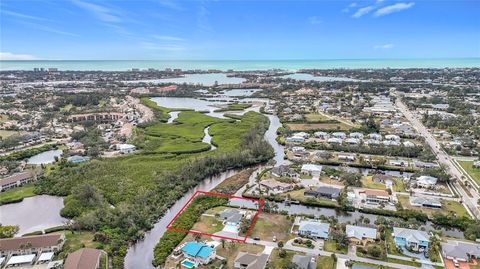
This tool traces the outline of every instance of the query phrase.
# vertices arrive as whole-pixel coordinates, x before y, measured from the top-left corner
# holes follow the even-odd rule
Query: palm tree
[[[225,248],[225,244],[226,240],[222,238],[220,241],[221,241],[222,246],[223,250]]]

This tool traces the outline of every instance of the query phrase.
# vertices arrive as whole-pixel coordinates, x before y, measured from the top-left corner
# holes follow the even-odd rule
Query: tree
[[[285,258],[287,256],[287,252],[283,249],[282,248],[279,252],[279,257],[281,258]]]
[[[225,248],[225,244],[226,240],[222,238],[220,241],[221,241],[222,247],[224,250]]]
[[[283,248],[284,244],[283,241],[279,241],[277,244],[279,248]]]

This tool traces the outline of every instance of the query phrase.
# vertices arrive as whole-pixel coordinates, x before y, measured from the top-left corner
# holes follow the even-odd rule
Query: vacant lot
[[[473,161],[458,161],[458,162],[467,173],[480,185],[480,169],[478,168],[474,168],[473,165]]]
[[[322,114],[311,113],[309,114],[305,114],[304,116],[306,121],[309,122],[319,122],[327,120],[331,119],[330,118]]]
[[[0,130],[0,138],[4,138],[3,139],[11,136],[14,135],[21,134],[17,131],[3,130]]]
[[[254,227],[251,232],[250,237],[258,237],[263,240],[272,240],[273,237],[276,236],[278,240],[283,240],[285,241],[293,236],[293,235],[289,233],[291,227],[293,223],[293,219],[289,219],[286,215],[275,214],[261,213]]]
[[[222,222],[215,217],[207,216],[201,216],[199,222],[195,223],[191,230],[197,231],[210,234],[213,234],[222,230],[224,226]]]
[[[288,128],[294,131],[298,131],[319,130],[350,130],[352,127],[343,123],[338,122],[340,123],[313,123],[309,124],[299,123],[293,123],[287,124]]]

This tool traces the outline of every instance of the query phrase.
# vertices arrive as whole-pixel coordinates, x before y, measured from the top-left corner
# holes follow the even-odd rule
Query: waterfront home
[[[317,268],[317,264],[314,256],[307,256],[296,254],[295,254],[292,259],[292,263],[296,265],[295,269],[296,268],[301,269],[315,269]]]
[[[235,209],[233,209],[229,208],[224,210],[219,213],[219,218],[223,221],[225,225],[238,226],[245,215],[245,213],[246,212]]]
[[[330,224],[328,223],[322,223],[318,221],[310,220],[303,220],[299,223],[299,227],[298,234],[303,236],[322,239],[328,239],[329,235],[329,230]]]
[[[276,177],[286,177],[295,178],[299,176],[300,175],[288,166],[286,165],[279,165],[281,166],[273,167],[271,170],[271,174]]]
[[[384,203],[388,203],[390,200],[390,196],[388,192],[384,190],[366,189],[360,192],[363,193],[364,193],[366,198],[365,199],[367,203],[375,204]]]
[[[321,165],[311,164],[303,164],[301,168],[301,173],[307,175],[309,175],[313,177],[319,177],[321,173],[322,169],[322,167]]]
[[[292,147],[292,151],[295,156],[303,156],[305,153],[305,148],[303,147]]]
[[[428,196],[411,196],[410,199],[410,204],[413,206],[429,208],[442,208],[442,206],[440,198]]]
[[[406,247],[414,251],[419,252],[423,252],[428,250],[429,242],[429,236],[427,232],[411,229],[394,227],[393,235],[395,244],[400,247]]]
[[[339,138],[331,137],[333,138],[329,138],[327,141],[328,143],[333,144],[342,144],[343,142],[343,140]]]
[[[63,268],[66,269],[100,269],[100,263],[101,257],[103,253],[102,250],[90,248],[82,248],[78,250],[69,254],[66,259]]]
[[[136,146],[131,144],[117,144],[115,148],[123,154],[126,154],[134,152],[136,150]]]
[[[351,162],[355,161],[355,156],[353,155],[340,155],[340,154],[337,156],[338,160],[342,161],[346,161]]]
[[[360,144],[360,140],[356,138],[348,138],[345,140],[345,144],[346,143],[350,145],[355,145]]]
[[[421,176],[416,179],[416,183],[417,187],[426,188],[430,188],[434,187],[437,183],[438,179],[434,177],[430,176]]]
[[[87,161],[91,160],[89,159],[91,158],[87,156],[73,155],[75,156],[68,157],[67,160],[69,162],[74,163],[76,163],[74,164],[79,163]]]
[[[346,235],[352,243],[359,245],[365,245],[370,242],[374,242],[377,238],[377,231],[375,228],[371,228],[359,226],[350,225],[346,225]]]
[[[399,146],[400,144],[400,142],[392,140],[386,140],[382,142],[384,146]]]
[[[300,136],[290,136],[292,137],[287,137],[286,140],[287,143],[303,143],[305,140],[306,139]]]
[[[480,258],[480,244],[473,243],[462,241],[453,240],[449,240],[446,242],[441,242],[441,254],[444,259],[454,260],[466,262],[471,262],[472,260],[476,260]]]
[[[382,135],[375,133],[370,133],[368,136],[369,139],[375,140],[377,141],[382,140]]]
[[[19,237],[3,239],[0,239],[0,256],[6,257],[12,255],[28,255],[43,252],[57,252],[61,250],[64,244],[65,240],[65,236],[62,232],[58,234],[54,234],[40,235]]]
[[[309,138],[310,135],[308,133],[304,132],[296,132],[298,133],[294,133],[293,136],[299,137],[303,137],[305,139]]]
[[[389,165],[395,166],[399,166],[403,167],[408,166],[408,162],[404,160],[390,160],[389,163]]]
[[[188,241],[181,248],[182,253],[187,258],[182,263],[185,267],[192,268],[201,265],[207,264],[215,258],[216,254],[215,248],[203,242]]]
[[[260,185],[271,191],[276,192],[285,192],[293,189],[294,185],[277,181],[273,179],[267,179],[269,180],[264,180],[260,181]]]
[[[435,168],[440,166],[436,163],[417,161],[419,160],[415,161],[413,161],[413,166],[417,168]]]
[[[387,181],[391,181],[393,180],[393,176],[386,174],[375,174],[374,176],[373,174],[372,181],[375,182],[385,184],[386,184]]]
[[[264,269],[267,263],[269,255],[267,254],[261,253],[257,254],[253,254],[245,252],[239,252],[234,261],[234,268],[241,269]]]
[[[5,191],[13,188],[22,186],[23,185],[33,181],[37,178],[34,172],[23,172],[21,173],[13,174],[13,175],[0,179],[0,191]]]
[[[354,133],[350,133],[349,136],[349,137],[359,139],[363,139],[364,135],[362,133],[358,132],[352,132]]]
[[[390,135],[385,135],[385,140],[394,141],[398,142],[402,139],[397,135],[389,134]]]
[[[306,190],[304,193],[305,196],[310,196],[319,198],[320,197],[326,198],[334,200],[338,198],[340,194],[341,190],[341,189],[334,187],[325,186],[321,186],[314,190]]]
[[[344,139],[346,138],[346,134],[343,132],[334,132],[330,135],[334,138]]]
[[[324,132],[318,131],[320,132],[315,132],[314,135],[316,138],[324,139],[327,139],[329,136],[330,135],[326,132]]]

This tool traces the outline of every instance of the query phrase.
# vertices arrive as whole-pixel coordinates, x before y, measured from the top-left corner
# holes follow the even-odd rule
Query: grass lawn
[[[18,131],[4,130],[0,130],[0,136],[1,138],[5,138],[10,137],[10,136],[19,134],[19,132]]]
[[[347,248],[341,249],[338,248],[338,246],[337,242],[330,240],[328,240],[324,242],[324,250],[326,251],[338,253],[347,254],[348,250]]]
[[[277,240],[282,240],[286,241],[288,239],[293,238],[293,236],[290,232],[291,227],[293,223],[293,219],[287,219],[287,216],[278,214],[261,213],[258,218],[256,222],[254,227],[251,232],[250,237],[258,237],[263,240],[272,240],[273,236],[277,236]]]
[[[473,161],[458,161],[458,162],[462,167],[476,182],[476,183],[480,185],[480,169],[478,168],[474,168],[473,165]]]
[[[226,209],[230,208],[231,207],[223,206],[218,206],[220,207],[215,207],[207,210],[206,212],[205,210],[205,214],[209,214],[214,215]]]
[[[317,269],[335,269],[336,267],[336,263],[332,257],[330,256],[319,256],[317,259]]]
[[[264,250],[264,246],[249,244],[230,242],[225,242],[225,248],[222,248],[222,245],[219,245],[216,250],[217,255],[221,256],[227,259],[227,268],[234,268],[234,261],[237,256],[239,252],[246,252],[254,254],[260,253]]]
[[[285,198],[289,195],[290,199],[302,202],[303,203],[314,204],[318,204],[318,206],[325,206],[334,207],[338,205],[337,201],[331,200],[332,199],[323,198],[305,197],[304,194],[305,189],[299,189],[301,190],[296,190],[280,194],[280,197]]]
[[[319,122],[331,119],[322,114],[311,113],[309,114],[305,114],[304,116],[307,122]]]
[[[193,230],[206,233],[211,234],[218,232],[222,230],[224,226],[222,222],[217,219],[218,218],[207,216],[201,216],[200,221],[196,222],[192,228],[192,230]]]
[[[85,231],[75,231],[73,234],[71,231],[66,230],[53,233],[64,233],[66,237],[66,240],[62,251],[57,254],[57,257],[61,259],[66,257],[67,254],[75,251],[81,248],[87,247],[92,248],[101,248],[102,244],[98,242],[93,241],[94,237],[94,233]]]
[[[419,262],[417,262],[410,260],[406,260],[391,258],[385,258],[384,261],[391,263],[401,264],[406,265],[417,267],[421,267],[423,265]]]
[[[403,208],[405,208],[420,211],[431,216],[435,213],[441,213],[447,215],[453,214],[459,216],[463,216],[470,217],[464,206],[458,202],[449,200],[442,199],[441,203],[443,208],[437,209],[418,207],[410,205],[409,196],[407,195],[396,195]]]
[[[326,130],[330,131],[343,130],[349,130],[353,128],[353,127],[348,125],[344,123],[339,122],[337,123],[313,123],[309,124],[299,123],[292,123],[286,124],[289,129],[293,131],[301,131],[320,130]]]
[[[4,192],[0,195],[0,205],[2,204],[16,202],[23,200],[23,198],[34,196],[36,195],[34,192],[34,188],[33,184],[28,184],[21,187],[14,188],[10,190],[8,190]]]
[[[372,189],[376,189],[385,190],[386,188],[385,184],[380,183],[378,182],[374,182],[372,178],[374,177],[372,176],[365,176],[361,178],[362,186],[368,188]]]
[[[394,191],[399,192],[406,192],[405,185],[402,179],[396,178],[394,178],[394,187],[393,185]]]
[[[282,259],[279,255],[280,250],[276,247],[272,252],[269,259],[269,268],[276,269],[282,269],[291,262],[294,255],[298,254],[302,255],[304,253],[300,253],[292,251],[286,250],[287,255],[283,258]]]
[[[363,266],[368,268],[385,269],[395,269],[394,267],[384,266],[379,265],[370,263],[362,262],[354,262],[354,266],[355,265]]]

